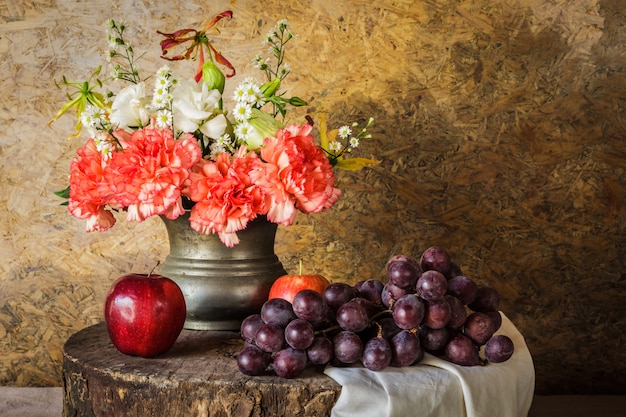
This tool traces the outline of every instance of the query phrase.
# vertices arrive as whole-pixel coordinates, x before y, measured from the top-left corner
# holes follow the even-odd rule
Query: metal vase
[[[274,250],[275,236],[278,226],[264,217],[260,217],[248,223],[247,228],[237,233],[241,242],[232,248],[226,247],[219,239],[218,234],[204,235],[190,228],[188,213],[174,220],[162,217],[166,227],[169,239],[170,253],[160,267],[159,273],[172,279],[178,284],[184,295],[187,308],[185,329],[204,330],[239,330],[242,320],[252,314],[259,313],[263,304],[267,299],[271,287],[276,278],[286,273]]]

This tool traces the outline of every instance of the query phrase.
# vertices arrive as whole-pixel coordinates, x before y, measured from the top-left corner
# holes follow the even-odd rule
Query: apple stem
[[[157,261],[156,265],[151,269],[153,270],[150,270],[148,274],[148,278],[153,274],[155,270],[160,264],[160,260],[158,261]]]
[[[303,263],[302,259],[300,257],[299,262],[299,275],[302,275]]]

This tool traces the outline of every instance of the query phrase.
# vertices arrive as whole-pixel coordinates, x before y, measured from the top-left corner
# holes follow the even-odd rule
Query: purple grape
[[[445,296],[447,289],[447,280],[443,274],[434,270],[430,270],[422,273],[421,277],[417,280],[416,289],[417,293],[424,299],[431,300],[440,300]]]
[[[399,328],[392,317],[384,317],[376,320],[379,326],[380,324],[382,337],[388,340],[390,340],[399,332],[404,329]]]
[[[447,289],[448,294],[456,297],[461,300],[464,305],[468,305],[475,300],[477,294],[478,288],[473,280],[463,275],[459,275],[449,280],[447,284],[448,290]]]
[[[378,305],[382,304],[381,294],[383,289],[384,285],[381,281],[374,279],[370,279],[363,282],[359,288],[359,296],[373,303]]]
[[[264,324],[258,328],[255,338],[256,345],[264,351],[269,352],[277,352],[283,348],[285,343],[284,336],[284,331],[282,327],[274,324]]]
[[[488,361],[496,363],[500,363],[508,360],[513,355],[514,351],[514,343],[508,336],[504,335],[495,335],[486,343],[484,352],[485,356]]]
[[[291,347],[287,347],[276,354],[274,358],[273,365],[274,372],[279,376],[288,379],[294,378],[301,374],[305,370],[307,363],[307,356],[304,350],[295,349]]]
[[[430,270],[435,270],[443,274],[444,276],[448,274],[451,268],[451,259],[449,253],[441,247],[437,246],[432,246],[425,250],[422,254],[420,258],[419,264],[423,272]]]
[[[411,266],[417,270],[420,270],[419,264],[416,260],[411,257],[404,255],[396,255],[391,257],[388,261],[386,265],[386,270],[389,271],[390,267],[395,263],[407,263],[413,265]]]
[[[464,334],[472,340],[476,345],[481,346],[485,344],[493,335],[495,331],[495,325],[491,317],[485,313],[479,312],[474,312],[468,316],[464,325]]]
[[[326,306],[322,295],[314,290],[305,289],[298,292],[294,297],[292,304],[295,315],[299,318],[313,322],[322,320],[324,311]]]
[[[260,314],[254,314],[247,317],[242,321],[241,325],[240,330],[242,337],[245,341],[250,343],[254,343],[256,333],[258,329],[261,325],[265,324],[261,318]]]
[[[467,337],[459,333],[454,336],[447,344],[445,348],[445,354],[449,361],[462,366],[473,366],[480,365],[481,361],[479,355],[478,350],[471,340]]]
[[[296,318],[291,303],[281,298],[273,298],[264,303],[261,309],[261,317],[265,324],[273,324],[284,327],[291,321]]]
[[[365,345],[362,356],[362,364],[368,369],[374,371],[380,371],[386,368],[390,364],[392,357],[391,349],[388,341],[381,337],[376,337],[369,340]]]
[[[340,363],[349,364],[356,362],[361,358],[363,351],[363,343],[357,334],[347,331],[341,331],[333,337],[334,352],[334,356]]]
[[[500,328],[502,324],[502,317],[499,311],[487,311],[489,312],[485,312],[485,314],[489,315],[493,321],[494,323],[495,330],[493,331],[498,331]]]
[[[271,361],[271,355],[266,352],[264,352],[256,346],[248,345],[242,349],[237,358],[238,369],[245,375],[254,376],[262,375],[265,372]]]
[[[356,289],[348,284],[339,282],[329,284],[324,291],[323,296],[326,303],[331,309],[336,310],[343,304],[356,297],[358,293]]]
[[[392,307],[392,315],[395,322],[401,329],[412,330],[410,329],[418,328],[424,317],[424,311],[425,313],[424,305],[420,298],[414,294],[407,294],[399,299]]]
[[[450,270],[446,275],[446,279],[451,279],[457,276],[463,275],[463,273],[460,267],[455,262],[451,262],[450,266]]]
[[[369,323],[368,313],[364,307],[356,301],[352,300],[340,306],[336,314],[336,323],[344,330],[355,332],[359,332],[365,329]]]
[[[408,290],[414,288],[421,272],[419,266],[415,260],[403,255],[398,255],[391,258],[387,263],[386,267],[388,282],[396,286]]]
[[[450,338],[449,332],[447,328],[433,329],[426,326],[421,326],[419,332],[419,337],[422,347],[427,351],[433,353],[441,351],[446,345]]]
[[[328,328],[336,325],[336,317],[335,319],[336,312],[332,309],[326,305],[325,306],[322,315],[321,319],[310,323],[312,323],[315,330],[320,330]]]
[[[390,342],[390,346],[392,354],[391,364],[397,367],[410,366],[423,357],[423,349],[422,349],[419,337],[413,332],[409,330],[402,330],[393,337]]]
[[[423,347],[421,345],[420,348],[418,350],[418,355],[416,359],[413,363],[414,364],[416,364],[422,361],[425,356],[425,351]]]
[[[410,290],[406,290],[396,286],[388,282],[384,287],[381,294],[381,298],[382,302],[385,307],[389,308],[400,298],[405,295],[413,292]]]
[[[497,290],[491,287],[487,286],[478,287],[476,298],[472,302],[467,305],[473,310],[479,312],[497,311],[499,304],[499,294]]]
[[[324,365],[331,361],[333,354],[334,349],[331,341],[327,337],[321,336],[317,336],[307,350],[307,355],[309,362],[315,365]]]
[[[371,317],[383,310],[382,305],[377,305],[370,301],[366,299],[359,296],[349,301],[356,303],[360,305],[364,308],[367,313],[368,317]]]
[[[445,297],[446,301],[450,304],[451,310],[451,316],[450,320],[446,326],[452,329],[457,329],[461,328],[464,324],[466,320],[467,316],[467,312],[465,307],[460,299],[451,295],[446,295]]]
[[[452,310],[450,305],[447,300],[443,299],[439,300],[423,300],[424,308],[424,313],[423,324],[434,329],[439,329],[447,326],[452,316]]]
[[[285,340],[289,345],[295,349],[307,349],[312,343],[315,337],[313,325],[308,321],[301,319],[295,319],[286,326],[284,333]]]

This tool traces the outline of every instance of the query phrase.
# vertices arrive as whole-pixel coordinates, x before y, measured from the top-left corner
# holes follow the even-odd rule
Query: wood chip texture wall
[[[108,18],[126,22],[136,53],[145,53],[139,64],[146,75],[162,66],[157,32],[198,26],[220,11],[231,8],[235,18],[220,23],[220,33],[212,35],[216,45],[237,68],[237,76],[228,82],[227,93],[246,76],[261,77],[251,62],[267,32],[280,19],[287,18],[298,37],[289,46],[287,60],[293,69],[284,89],[310,102],[309,111],[328,110],[328,123],[335,126],[374,117],[373,139],[361,141],[361,155],[375,155],[383,163],[360,173],[338,173],[343,195],[333,210],[314,216],[298,215],[296,225],[279,229],[276,249],[287,270],[297,274],[300,259],[306,271],[322,273],[335,282],[382,278],[386,260],[398,253],[417,257],[429,245],[445,246],[466,274],[501,291],[501,308],[523,332],[535,361],[538,393],[626,393],[626,322],[625,160],[626,156],[626,18],[622,0],[388,0],[198,1],[112,0],[104,2],[64,0],[0,1],[0,288],[0,385],[51,386],[60,385],[62,343],[73,333],[102,320],[102,302],[113,279],[126,272],[147,272],[168,254],[166,231],[157,217],[136,225],[120,221],[110,232],[85,234],[84,223],[71,217],[51,192],[66,187],[69,163],[82,140],[67,141],[75,120],[67,115],[48,128],[47,123],[66,97],[54,84],[64,75],[73,80],[85,80],[99,64],[107,74],[105,24]],[[194,63],[174,63],[175,70],[192,74]],[[304,111],[292,113],[291,120],[302,121]]]

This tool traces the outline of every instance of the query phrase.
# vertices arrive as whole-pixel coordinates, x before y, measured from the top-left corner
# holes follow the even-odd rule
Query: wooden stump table
[[[80,331],[69,338],[64,347],[63,362],[64,400],[63,417],[112,416],[118,417],[137,416],[197,417],[215,416],[234,417],[328,416],[340,393],[341,386],[320,371],[308,369],[296,379],[287,380],[276,376],[248,377],[238,370],[236,358],[243,345],[238,333],[184,330],[169,353],[156,358],[148,359],[121,354],[111,343],[104,322]]]

